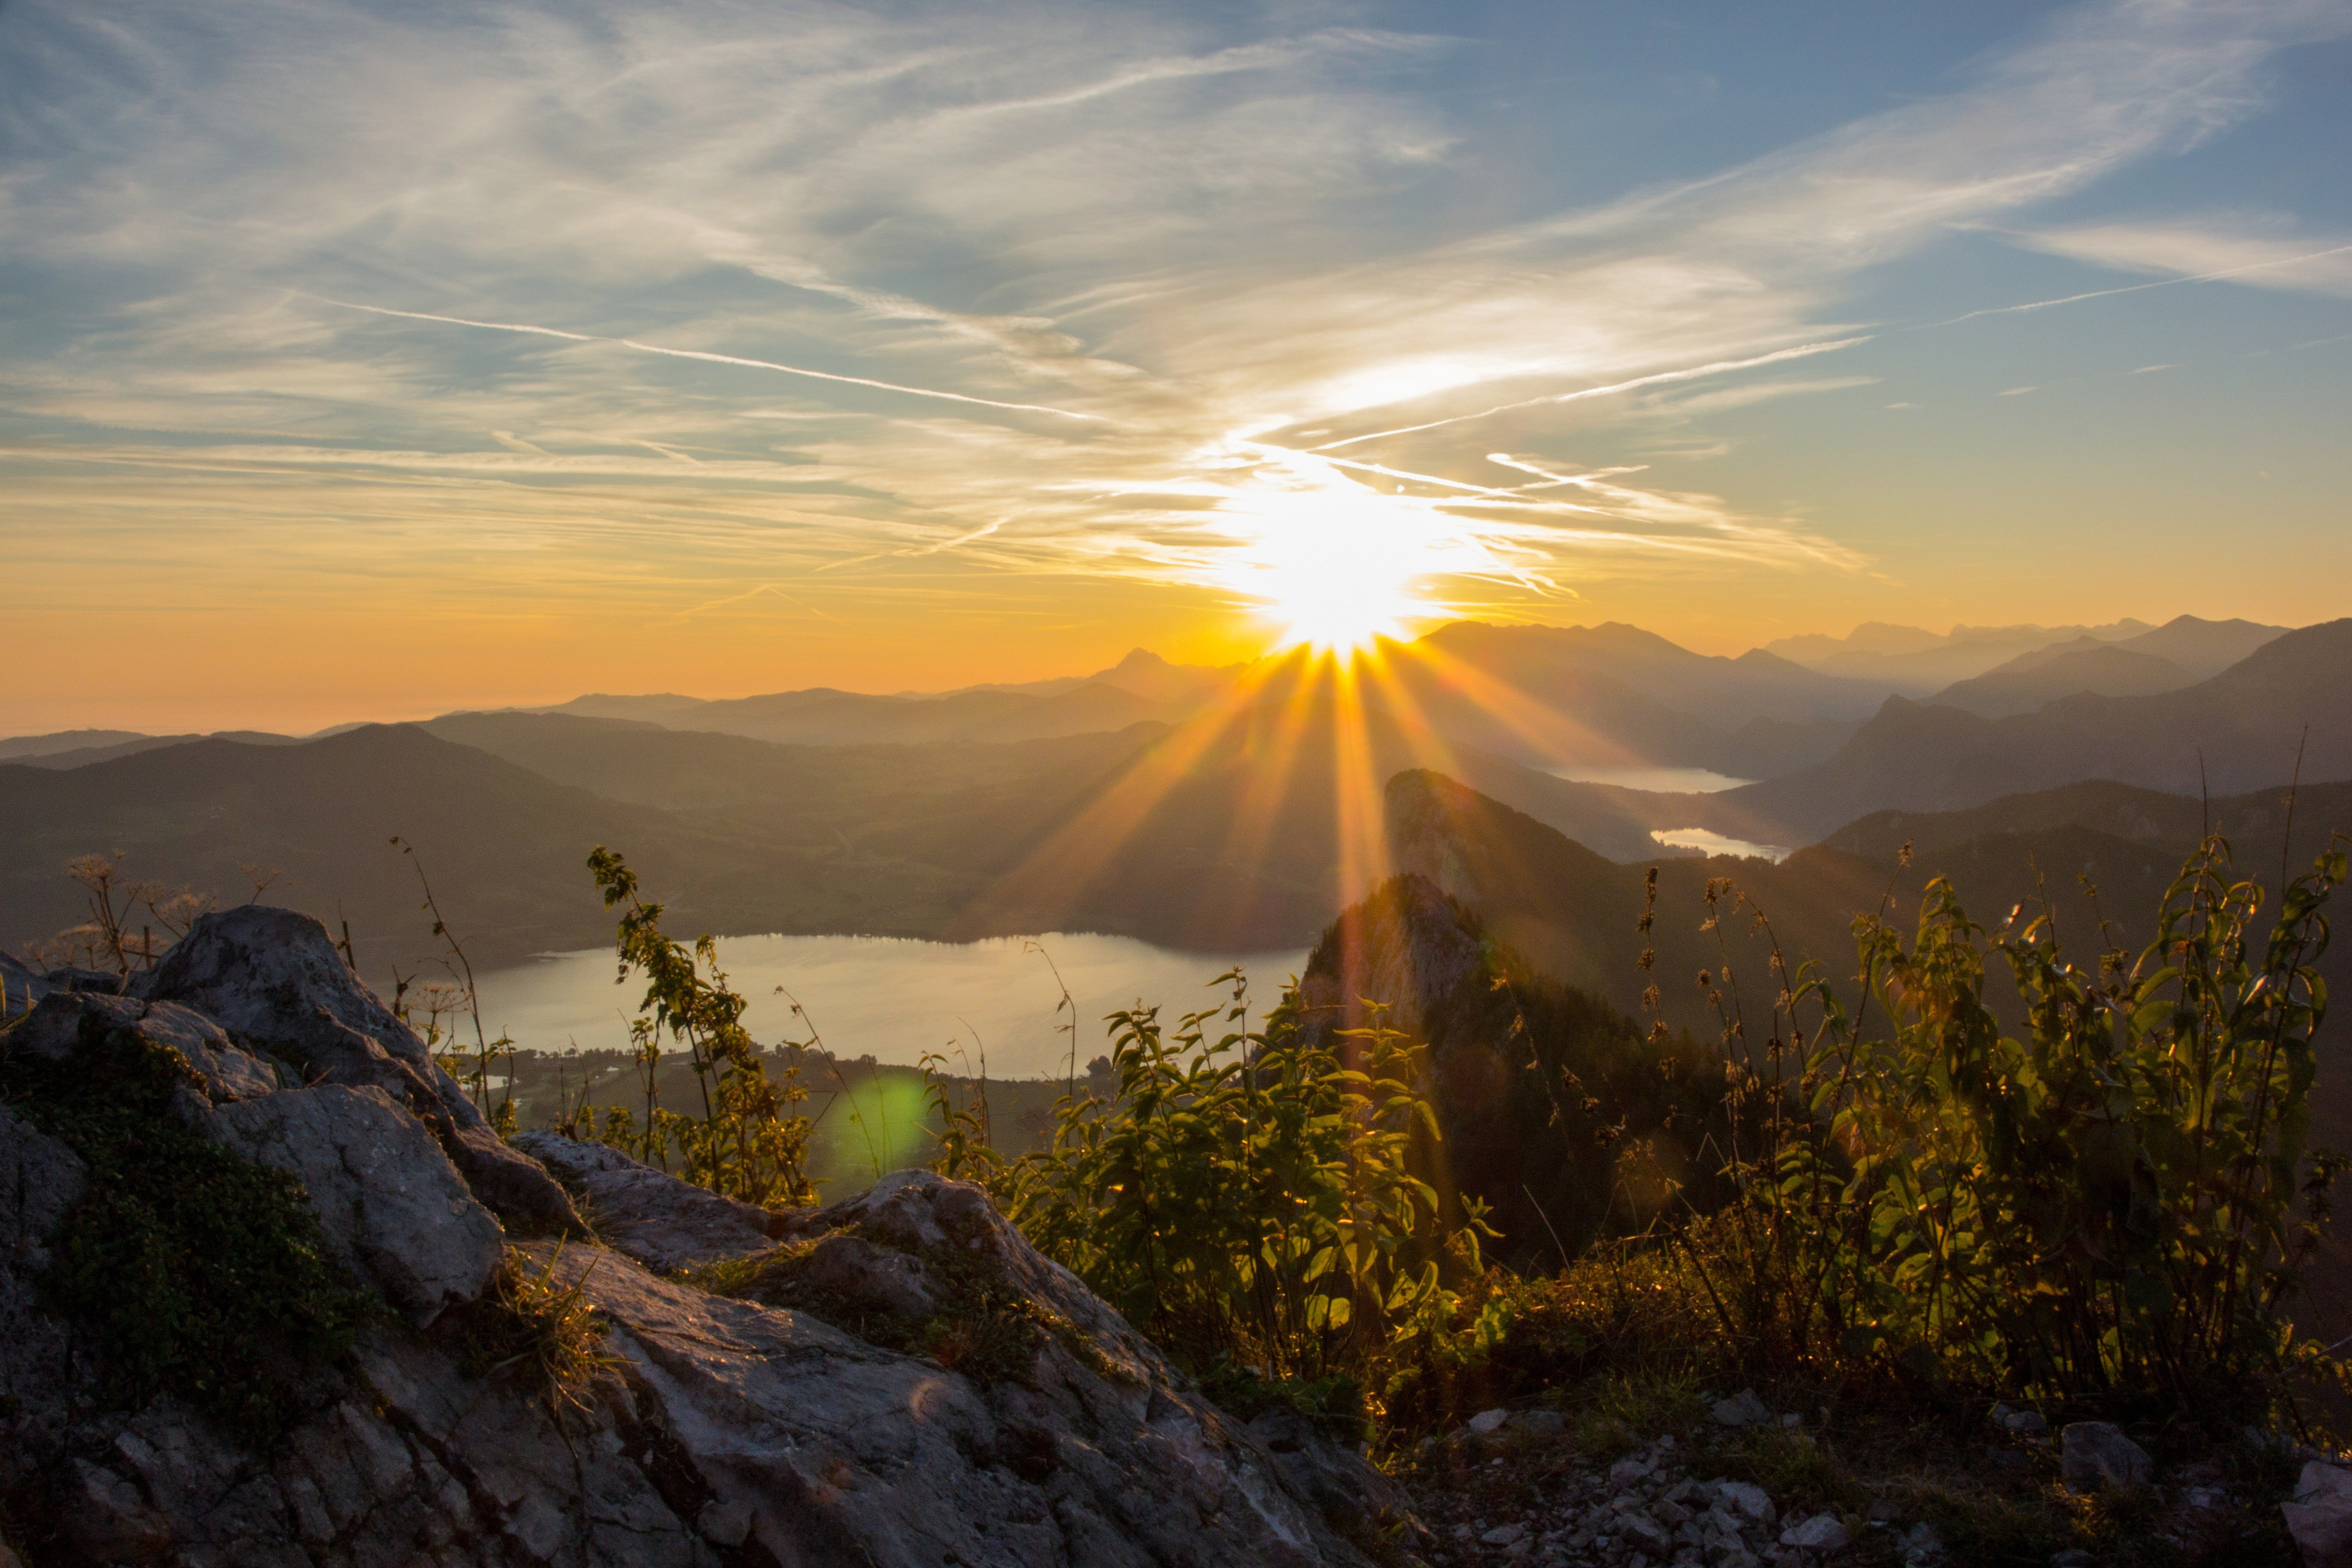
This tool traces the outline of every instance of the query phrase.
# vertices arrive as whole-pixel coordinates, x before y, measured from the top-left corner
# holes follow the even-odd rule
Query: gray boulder
[[[936,1300],[958,1293],[950,1278],[985,1279],[993,1288],[1035,1302],[1068,1322],[1101,1355],[1145,1378],[1176,1384],[1182,1381],[1155,1349],[1073,1274],[1039,1253],[995,1207],[982,1189],[971,1184],[948,1180],[926,1170],[891,1173],[866,1192],[824,1208],[780,1215],[786,1237],[810,1241],[835,1233],[849,1233],[868,1245],[917,1261],[925,1292]],[[871,1305],[889,1310],[888,1292],[902,1288],[895,1272],[877,1289]]]
[[[604,1144],[574,1141],[553,1131],[527,1131],[514,1138],[514,1145],[538,1161],[584,1203],[600,1240],[658,1272],[750,1255],[773,1246],[774,1217],[765,1209],[707,1191]]]
[[[43,995],[28,1014],[7,1033],[5,1048],[44,1060],[61,1063],[85,1048],[102,1048],[117,1035],[133,1037],[146,1045],[178,1054],[211,1104],[252,1099],[276,1092],[280,1083],[275,1066],[235,1047],[216,1024],[187,1007],[169,1003],[153,1003],[106,994],[55,992]]]
[[[1745,1389],[1737,1394],[1716,1402],[1711,1410],[1712,1420],[1722,1426],[1739,1428],[1768,1423],[1772,1419],[1772,1412],[1752,1389]]]
[[[2305,1464],[2299,1478],[2294,1500],[2281,1505],[2284,1522],[2301,1552],[2305,1568],[2352,1568],[2352,1473],[2333,1464],[2313,1461]]]
[[[2114,1425],[2102,1422],[2078,1422],[2068,1425],[2062,1432],[2062,1475],[2068,1485],[2078,1490],[2096,1490],[2103,1488],[2126,1489],[2147,1484],[2154,1479],[2154,1465],[2151,1457]]]
[[[721,1568],[740,1564],[995,1568],[1367,1568],[1350,1533],[1374,1529],[1394,1500],[1359,1458],[1276,1421],[1255,1433],[1219,1411],[1076,1279],[1037,1254],[976,1187],[908,1172],[843,1205],[761,1222],[723,1211],[756,1277],[816,1285],[824,1312],[711,1295],[596,1245],[531,1240],[518,1261],[554,1290],[577,1293],[605,1330],[597,1363],[567,1389],[543,1385],[527,1352],[533,1328],[493,1299],[451,1312],[432,1332],[379,1321],[344,1358],[286,1368],[291,1429],[268,1452],[252,1452],[167,1393],[131,1411],[115,1405],[91,1348],[43,1312],[35,1282],[86,1174],[73,1153],[3,1109],[0,1112],[0,1499],[33,1562],[169,1563],[179,1568]],[[171,1114],[303,1181],[329,1240],[420,1321],[478,1291],[499,1262],[499,1228],[467,1193],[449,1155],[387,1085],[324,1082],[211,1104],[193,1068]],[[682,1204],[677,1193],[624,1170],[614,1212],[642,1225]],[[143,1026],[159,1010],[117,1015],[146,999],[74,998],[74,1033]],[[283,1040],[316,1025],[324,1009],[280,1028],[257,1007],[237,1034]],[[710,1244],[721,1211],[702,1209],[691,1241]],[[503,1344],[485,1367],[467,1358]]]
[[[86,1188],[86,1167],[80,1158],[63,1143],[44,1134],[0,1104],[0,1259],[26,1275],[36,1275],[48,1268],[50,1257],[46,1242],[52,1230]]]
[[[1297,1412],[1278,1405],[1262,1412],[1249,1422],[1247,1431],[1271,1456],[1288,1493],[1313,1507],[1328,1521],[1355,1517],[1399,1517],[1406,1510],[1401,1492],[1357,1450],[1333,1441]]]
[[[1792,1523],[1781,1531],[1779,1538],[1781,1544],[1811,1552],[1829,1554],[1843,1551],[1850,1543],[1852,1535],[1843,1522],[1836,1514],[1825,1512]]]
[[[501,1142],[457,1084],[434,1063],[425,1044],[357,978],[317,919],[290,910],[250,905],[203,916],[154,969],[135,978],[132,990],[144,999],[184,1003],[217,1021],[234,1038],[295,1065],[304,1082],[381,1088],[430,1125],[478,1197],[497,1214],[528,1232],[584,1235],[578,1215],[562,1187],[536,1163]]]
[[[692,1480],[693,1516],[706,1540],[783,1562],[980,1565],[1313,1564],[1362,1562],[1313,1505],[1286,1488],[1282,1468],[1234,1422],[1179,1387],[1155,1355],[1148,1368],[1110,1363],[1049,1339],[1029,1381],[984,1385],[919,1358],[887,1353],[804,1315],[717,1298],[660,1280],[619,1257],[568,1247],[555,1265],[614,1323],[610,1348],[628,1361],[640,1409],[673,1436],[672,1457]]]
[[[477,1201],[428,1131],[381,1089],[327,1085],[219,1107],[200,1122],[207,1136],[249,1159],[288,1172],[303,1183],[330,1244],[415,1324],[426,1325],[448,1307],[478,1300],[503,1260],[504,1235],[497,1220]]]

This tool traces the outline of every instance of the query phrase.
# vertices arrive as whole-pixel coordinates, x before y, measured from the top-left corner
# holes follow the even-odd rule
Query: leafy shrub
[[[1864,997],[1882,1008],[1883,1032],[1865,1032],[1811,974],[1800,974],[1775,997],[1769,1042],[1756,1052],[1734,1016],[1735,1091],[1769,1106],[1762,1143],[1736,1163],[1742,1328],[1788,1356],[1836,1354],[2064,1402],[2158,1401],[2222,1418],[2249,1375],[2278,1371],[2288,1346],[2287,1302],[2316,1246],[2337,1157],[2305,1153],[2314,1043],[2326,998],[2312,965],[2327,941],[2322,909],[2347,866],[2338,847],[2291,885],[2266,934],[2259,928],[2260,884],[2231,879],[2228,845],[2212,837],[2189,858],[2159,910],[2157,938],[2136,961],[2110,950],[2088,971],[2067,962],[2046,914],[2011,921],[1992,938],[2030,1009],[2023,1037],[2006,1037],[1984,999],[1986,944],[1945,880],[1931,882],[1912,942],[1874,918],[1858,922]],[[1816,1003],[1810,1032],[1797,1024],[1808,1002]]]
[[[562,1130],[570,1136],[600,1138],[667,1169],[673,1146],[681,1156],[683,1178],[751,1203],[805,1206],[816,1196],[805,1172],[809,1119],[787,1112],[807,1098],[793,1067],[771,1079],[759,1047],[740,1022],[747,1000],[732,991],[717,963],[715,941],[705,935],[690,949],[662,933],[663,905],[642,900],[635,877],[617,853],[599,846],[587,861],[608,909],[625,905],[618,925],[619,981],[641,972],[647,986],[633,1031],[646,1088],[646,1119],[641,1128],[626,1107],[607,1108],[600,1126],[587,1107],[568,1113]],[[701,1118],[685,1117],[658,1107],[654,1084],[664,1034],[685,1046],[702,1097]]]
[[[1448,1239],[1475,1265],[1476,1216],[1449,1238],[1437,1234],[1435,1194],[1408,1168],[1415,1140],[1434,1140],[1435,1125],[1419,1085],[1420,1056],[1397,1031],[1376,1026],[1315,1045],[1300,1030],[1294,993],[1258,1032],[1249,1030],[1247,984],[1237,972],[1220,978],[1232,988],[1228,1005],[1183,1016],[1171,1034],[1153,1008],[1113,1015],[1115,1097],[1071,1094],[1060,1102],[1052,1145],[992,1169],[989,1182],[1029,1239],[1066,1266],[1181,1361],[1201,1369],[1226,1361],[1267,1382],[1307,1381],[1362,1372],[1387,1352],[1391,1339],[1443,1301],[1439,1254]],[[1213,1020],[1231,1026],[1211,1040]]]
[[[1516,1393],[1601,1374],[1776,1373],[1831,1385],[1852,1374],[1978,1411],[1987,1392],[2124,1417],[2182,1413],[2224,1433],[2264,1415],[2292,1374],[2326,1361],[2293,1334],[2291,1300],[2322,1236],[2338,1157],[2305,1147],[2326,993],[2313,967],[2327,938],[2322,909],[2347,868],[2339,847],[2293,884],[2265,930],[2259,885],[2231,878],[2229,847],[2215,837],[2192,855],[2158,910],[2156,940],[2136,958],[2111,948],[2081,968],[2062,952],[2047,915],[2018,912],[1996,933],[1970,922],[1947,882],[1931,882],[1910,941],[1874,916],[1857,921],[1860,996],[1851,1010],[1811,966],[1793,971],[1775,951],[1769,1006],[1751,1030],[1727,968],[1701,975],[1725,1017],[1729,1203],[1590,1250],[1555,1280],[1494,1277],[1458,1297],[1452,1349],[1404,1368],[1388,1403],[1400,1418],[1431,1425]],[[2026,1027],[2008,1035],[1984,998],[1989,956],[2005,963],[2026,1003]],[[1709,922],[1766,917],[1727,880],[1708,886]]]

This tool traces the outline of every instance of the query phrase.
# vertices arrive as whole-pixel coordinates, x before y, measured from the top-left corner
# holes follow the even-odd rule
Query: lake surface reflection
[[[1727,856],[1761,858],[1778,864],[1792,852],[1790,847],[1738,839],[1699,828],[1653,830],[1652,838],[1664,846],[1701,850],[1708,856]]]
[[[1659,793],[1680,794],[1711,794],[1733,788],[1753,782],[1702,768],[1654,766],[1608,767],[1569,765],[1548,770],[1553,776],[1572,782],[1586,782]]]
[[[1286,977],[1305,968],[1306,949],[1220,955],[1174,951],[1125,937],[1055,933],[1033,940],[1044,956],[1019,937],[958,944],[878,937],[764,935],[719,939],[718,950],[733,988],[750,1000],[745,1023],[763,1046],[807,1037],[779,985],[800,1000],[827,1048],[843,1058],[908,1065],[957,1039],[970,1055],[976,1036],[985,1046],[992,1077],[1056,1076],[1067,1070],[1069,1044],[1055,1013],[1066,983],[1077,1009],[1079,1065],[1108,1049],[1102,1016],[1137,1003],[1158,1004],[1168,1021],[1219,999],[1203,984],[1236,962],[1247,970],[1261,1013],[1275,1004]],[[520,1047],[543,1050],[626,1048],[642,981],[615,985],[614,954],[602,949],[545,956],[526,965],[484,973],[478,982],[486,1026],[507,1031]]]

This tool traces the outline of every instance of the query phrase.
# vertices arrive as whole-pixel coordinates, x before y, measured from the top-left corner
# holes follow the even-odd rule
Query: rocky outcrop
[[[250,905],[202,917],[153,970],[135,978],[131,991],[144,1000],[183,1003],[213,1018],[245,1046],[290,1064],[304,1082],[381,1088],[430,1125],[476,1194],[511,1226],[531,1233],[584,1235],[579,1216],[562,1189],[536,1163],[502,1142],[457,1083],[435,1064],[424,1041],[357,979],[318,920],[294,911]]]
[[[252,1100],[277,1092],[282,1083],[275,1066],[235,1047],[216,1023],[189,1008],[168,1003],[153,1004],[112,994],[57,991],[44,994],[25,1020],[8,1034],[10,1050],[57,1062],[86,1046],[102,1046],[110,1037],[128,1037],[145,1047],[174,1052],[190,1068],[205,1098],[214,1104]]]
[[[478,1300],[501,1264],[505,1239],[499,1223],[475,1199],[431,1133],[380,1089],[325,1085],[220,1107],[203,1120],[205,1134],[254,1160],[289,1173],[301,1181],[330,1243],[396,1308],[420,1327],[430,1323],[445,1308]]]
[[[603,1144],[577,1142],[551,1131],[527,1131],[517,1135],[513,1145],[540,1162],[581,1200],[600,1240],[660,1273],[763,1250],[781,1231],[779,1218],[768,1211],[681,1182],[667,1173]]]
[[[610,1151],[541,1135],[528,1143],[580,1191],[602,1232],[619,1244],[501,1237],[478,1172],[448,1141],[463,1097],[445,1093],[398,1024],[298,924],[236,910],[126,997],[53,991],[0,1035],[0,1068],[34,1092],[0,1116],[0,1517],[35,1563],[345,1568],[560,1563],[568,1568],[717,1568],[1352,1565],[1394,1498],[1361,1458],[1304,1427],[1234,1422],[1073,1276],[1037,1254],[976,1186],[909,1172],[821,1212],[778,1216],[703,1193]],[[43,1283],[100,1192],[71,1140],[58,1095],[92,1092],[104,1062],[142,1063],[154,1135],[226,1150],[297,1178],[328,1253],[394,1306],[338,1352],[275,1373],[289,1421],[269,1434],[236,1436],[171,1392],[125,1391],[99,1346],[43,1310]],[[584,1305],[603,1334],[589,1371],[559,1386],[532,1370],[554,1318],[530,1303]],[[505,1159],[557,1187],[539,1161],[508,1149]],[[659,1270],[719,1262],[730,1268],[666,1279]]]
[[[2281,1505],[2284,1523],[2301,1552],[2306,1568],[2352,1568],[2352,1471],[2323,1461],[2310,1461],[2303,1467],[2293,1500]]]

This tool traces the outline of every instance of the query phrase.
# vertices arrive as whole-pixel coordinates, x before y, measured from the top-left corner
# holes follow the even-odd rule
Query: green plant
[[[2224,1427],[2255,1415],[2294,1350],[2287,1304],[2318,1242],[2339,1157],[2305,1148],[2325,990],[2312,966],[2327,941],[2323,908],[2347,869],[2340,846],[2287,887],[2276,919],[2262,926],[2260,885],[2231,879],[2229,846],[2213,837],[2189,858],[2158,910],[2157,939],[2136,959],[2110,949],[2087,969],[2068,962],[2048,914],[2019,911],[1989,942],[2021,993],[2028,1026],[2011,1037],[1986,1001],[1987,932],[1968,919],[1948,881],[1931,882],[1911,942],[1874,916],[1857,921],[1862,996],[1885,1022],[1867,1030],[1810,968],[1790,975],[1776,952],[1767,1040],[1752,1043],[1728,974],[1699,976],[1722,1003],[1736,1127],[1754,1136],[1732,1152],[1727,1268],[1688,1258],[1726,1334],[1764,1361],[1872,1363],[1921,1381],[1961,1380],[2058,1404],[2189,1410]],[[1759,913],[1727,884],[1709,885],[1710,921]]]
[[[1006,1163],[992,1183],[1026,1235],[1184,1361],[1202,1368],[1223,1357],[1276,1383],[1363,1372],[1442,1294],[1435,1193],[1408,1168],[1417,1141],[1434,1142],[1436,1126],[1417,1084],[1418,1054],[1399,1032],[1376,1025],[1326,1043],[1301,1029],[1294,992],[1260,1032],[1249,1030],[1246,982],[1234,971],[1228,1005],[1183,1016],[1171,1035],[1153,1008],[1112,1015],[1116,1098],[1065,1096],[1051,1147]],[[1456,1234],[1475,1258],[1477,1220]],[[1211,1020],[1235,1026],[1210,1039]]]
[[[944,1071],[950,1060],[942,1052],[925,1052],[919,1059],[929,1112],[940,1122],[932,1135],[940,1147],[933,1167],[950,1179],[977,1179],[984,1183],[1001,1161],[993,1146],[993,1129],[989,1099],[985,1047],[975,1029],[974,1037],[979,1055],[979,1074],[971,1095],[960,1103]],[[956,1046],[956,1058],[961,1060],[964,1053]]]
[[[705,935],[690,949],[663,934],[663,906],[641,900],[636,878],[617,853],[599,846],[587,860],[607,908],[622,908],[617,937],[620,982],[640,973],[647,984],[634,1032],[646,1087],[647,1117],[640,1147],[664,1163],[673,1142],[681,1152],[684,1178],[752,1203],[798,1205],[814,1202],[814,1191],[804,1173],[809,1119],[788,1111],[807,1098],[793,1067],[770,1079],[760,1048],[740,1021],[746,1005],[718,965],[715,940]],[[662,1110],[655,1103],[653,1083],[663,1034],[685,1046],[702,1096],[703,1113],[699,1121]],[[627,1110],[619,1110],[607,1123],[625,1139],[634,1131]]]

